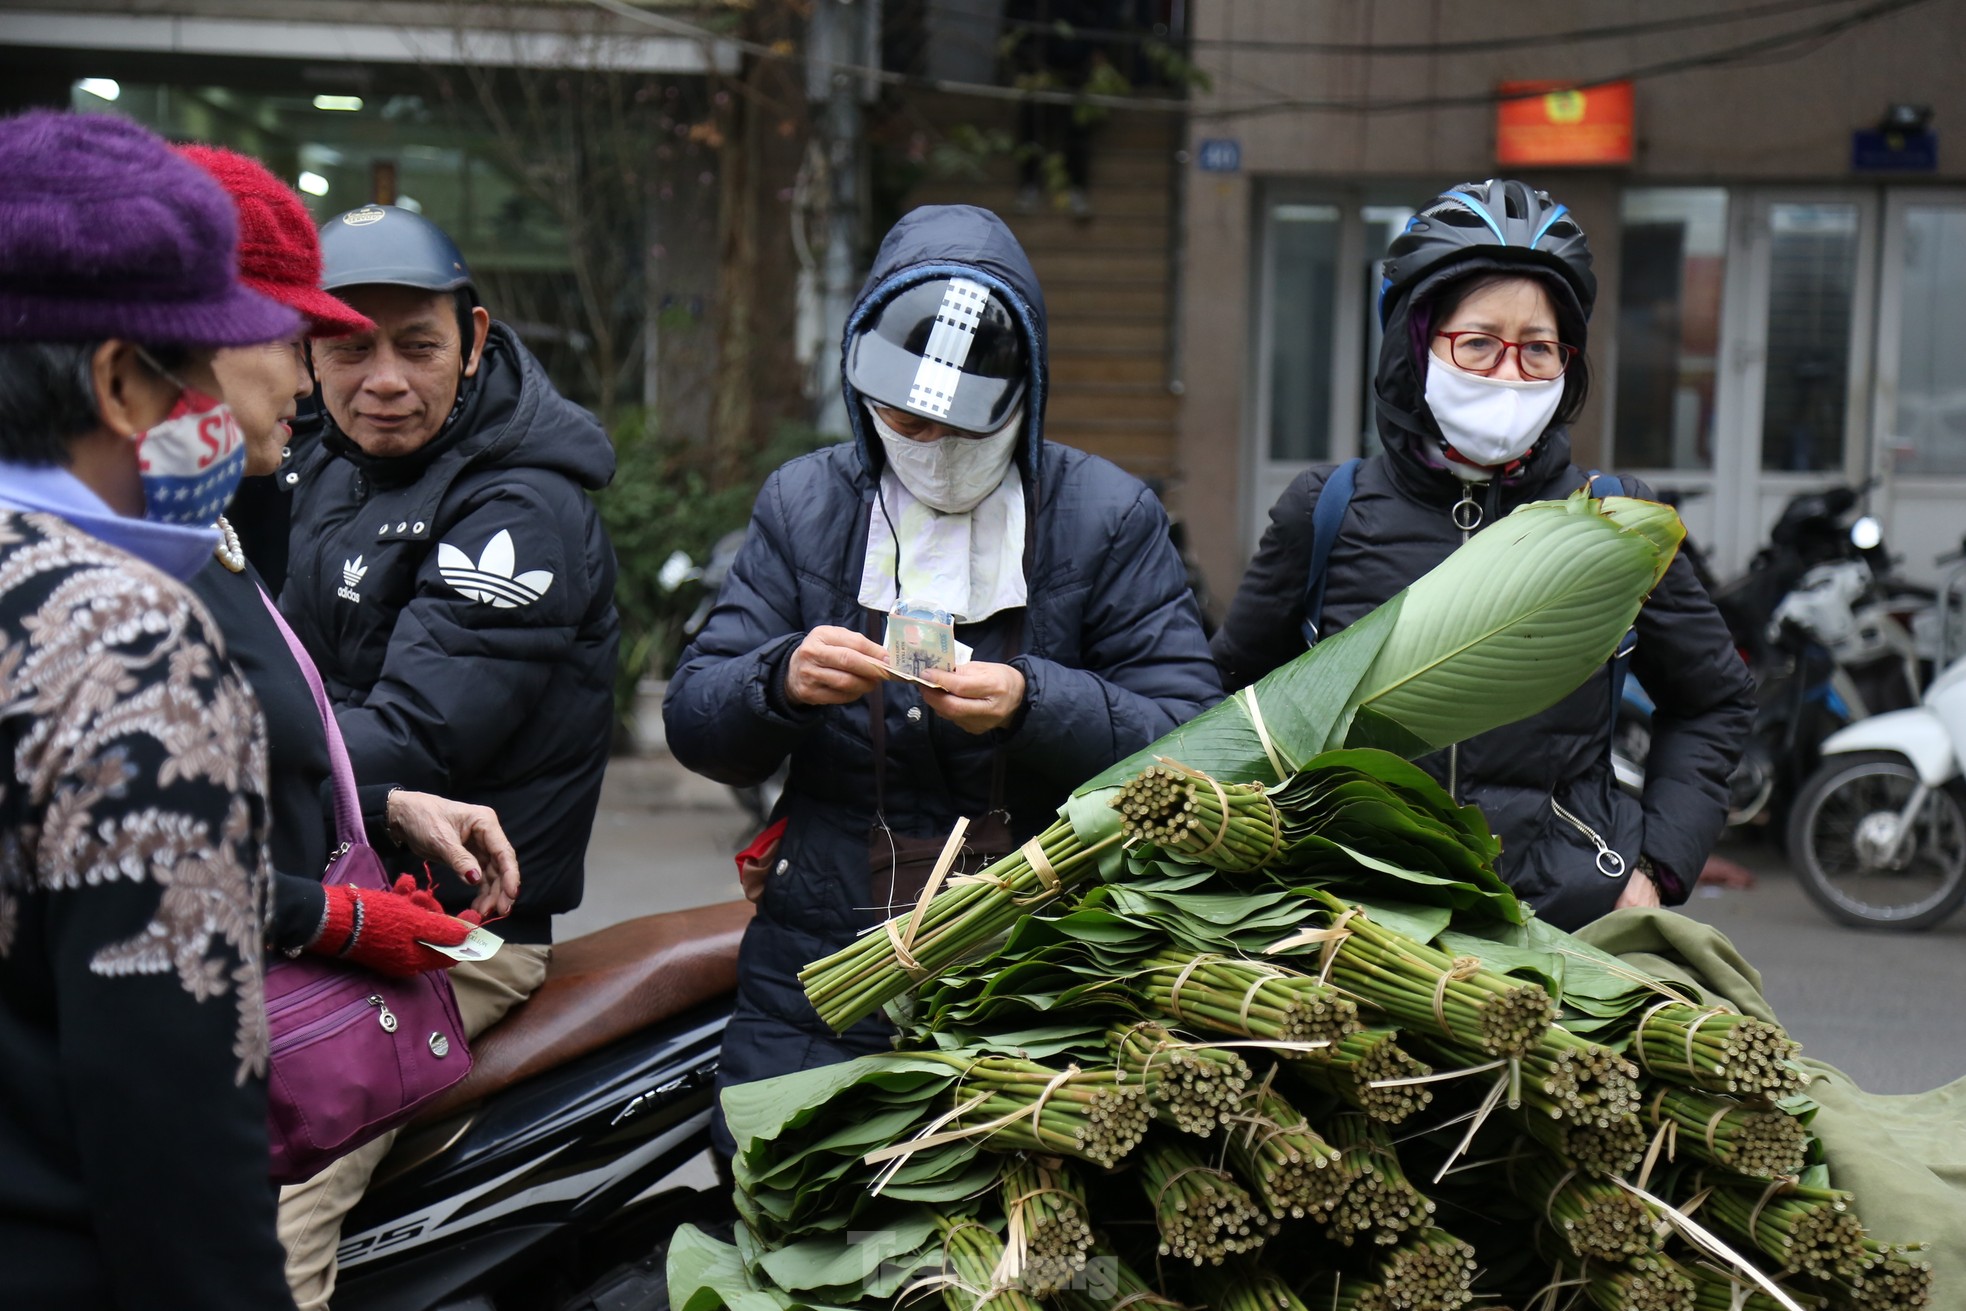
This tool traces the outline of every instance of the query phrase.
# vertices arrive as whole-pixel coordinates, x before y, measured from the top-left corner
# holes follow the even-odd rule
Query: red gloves
[[[443,911],[433,894],[417,887],[414,877],[406,874],[398,877],[392,892],[333,884],[325,888],[327,903],[323,928],[306,950],[314,954],[343,958],[392,977],[406,977],[433,969],[447,969],[458,962],[420,944],[424,941],[450,947],[461,943],[480,919],[476,912],[468,909],[456,918]]]

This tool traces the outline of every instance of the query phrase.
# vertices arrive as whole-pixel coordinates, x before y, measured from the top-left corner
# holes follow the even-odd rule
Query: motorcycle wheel
[[[1838,754],[1829,758],[1805,784],[1790,813],[1788,851],[1804,890],[1831,918],[1846,925],[1903,930],[1926,929],[1946,919],[1966,898],[1966,790],[1957,779],[1931,791],[1906,844],[1908,851],[1892,860],[1890,853],[1899,816],[1910,801],[1918,780],[1910,761],[1892,752]]]

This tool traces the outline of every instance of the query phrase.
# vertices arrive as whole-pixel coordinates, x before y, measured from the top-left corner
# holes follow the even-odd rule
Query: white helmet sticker
[[[984,285],[965,279],[952,279],[947,287],[910,391],[907,407],[939,419],[948,417],[980,317],[989,303],[990,292]]]

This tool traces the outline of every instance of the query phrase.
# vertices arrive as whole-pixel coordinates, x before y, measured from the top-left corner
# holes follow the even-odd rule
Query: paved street
[[[1765,994],[1793,1036],[1803,1043],[1808,1054],[1843,1068],[1870,1092],[1915,1093],[1966,1076],[1966,910],[1931,932],[1906,934],[1849,929],[1834,924],[1807,899],[1772,846],[1741,844],[1723,852],[1755,869],[1759,878],[1752,890],[1697,889],[1687,912],[1723,930],[1763,974]]]
[[[1763,974],[1767,995],[1788,1028],[1812,1055],[1842,1067],[1873,1092],[1919,1092],[1966,1075],[1966,913],[1926,934],[1878,934],[1846,929],[1831,923],[1807,901],[1772,848],[1747,843],[1726,852],[1757,871],[1756,886],[1749,890],[1702,889],[1687,911],[1726,932]],[[563,920],[562,937],[586,932],[634,915],[704,904],[738,895],[730,853],[748,839],[745,818],[724,789],[690,775],[665,756],[617,759],[610,770],[590,856],[586,905]]]

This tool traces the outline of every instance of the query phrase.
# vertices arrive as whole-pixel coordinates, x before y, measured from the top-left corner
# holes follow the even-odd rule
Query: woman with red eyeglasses
[[[1453,187],[1423,208],[1388,248],[1379,311],[1385,331],[1374,387],[1381,452],[1364,460],[1306,471],[1286,490],[1211,649],[1229,691],[1247,685],[1390,598],[1471,537],[1526,502],[1567,497],[1590,477],[1572,463],[1568,427],[1588,399],[1587,326],[1597,287],[1586,237],[1565,207],[1520,181],[1497,180]],[[1687,896],[1726,820],[1729,775],[1753,724],[1752,684],[1721,619],[1687,562],[1678,560],[1638,616],[1629,667],[1658,705],[1642,799],[1620,792],[1609,763],[1613,676],[1609,667],[1551,710],[1421,761],[1461,802],[1479,805],[1504,845],[1499,871],[1544,920],[1571,929],[1621,906],[1675,904]],[[1318,505],[1329,496],[1325,518],[1337,528],[1321,570],[1313,568]],[[1650,498],[1645,485],[1625,477],[1612,490]]]

